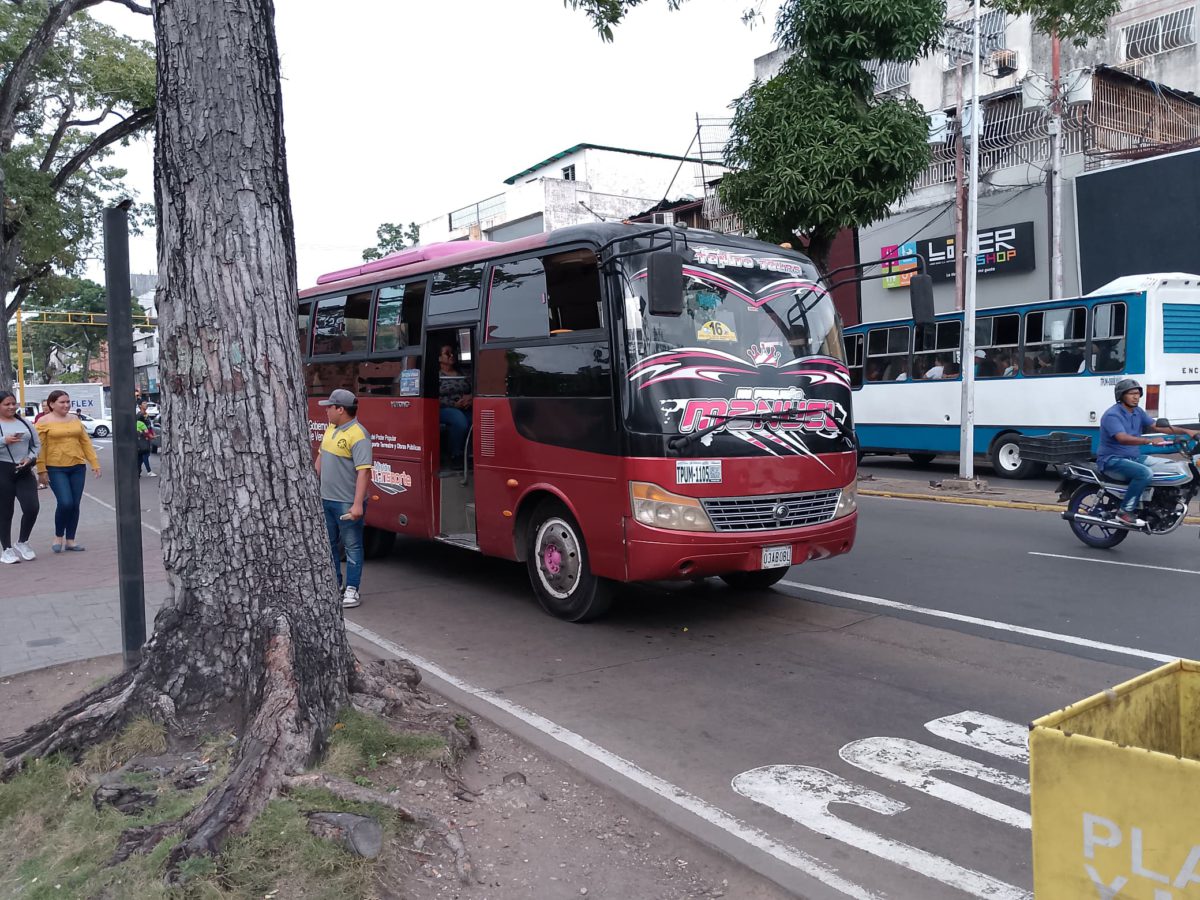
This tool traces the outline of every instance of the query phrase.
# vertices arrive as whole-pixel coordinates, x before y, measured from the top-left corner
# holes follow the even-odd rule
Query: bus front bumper
[[[631,519],[626,519],[627,581],[667,580],[713,576],[737,572],[751,572],[763,569],[764,549],[791,546],[791,565],[798,565],[812,559],[823,559],[849,552],[855,540],[857,517],[855,513],[821,525],[767,532],[675,532],[646,527]]]

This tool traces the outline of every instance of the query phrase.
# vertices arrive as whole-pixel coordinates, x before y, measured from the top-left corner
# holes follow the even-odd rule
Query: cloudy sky
[[[432,4],[386,0],[277,0],[277,28],[284,80],[285,123],[301,288],[313,283],[320,273],[356,263],[382,221],[422,221],[500,192],[504,178],[576,143],[586,142],[678,154],[689,148],[696,113],[718,117],[753,78],[753,59],[769,51],[776,0],[762,4],[766,22],[751,30],[739,17],[752,0],[688,0],[678,12],[668,11],[666,0],[650,0],[617,29],[614,44],[603,44],[582,13],[565,8],[561,0],[441,0]],[[152,200],[151,144],[148,139],[123,152],[119,161],[130,169],[130,183],[141,199]],[[139,36],[152,38],[150,22],[113,4],[101,4],[96,16]],[[154,271],[156,264],[152,235],[133,240],[131,266],[134,272]]]

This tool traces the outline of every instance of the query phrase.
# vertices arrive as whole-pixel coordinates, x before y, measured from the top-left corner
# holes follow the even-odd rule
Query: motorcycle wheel
[[[1067,509],[1070,514],[1097,515],[1101,512],[1116,512],[1118,508],[1117,501],[1110,495],[1103,493],[1097,484],[1084,484],[1079,487],[1070,498]],[[1089,523],[1081,523],[1073,520],[1068,523],[1076,537],[1087,546],[1103,549],[1115,547],[1125,539],[1129,532],[1121,528],[1107,528],[1101,525]]]

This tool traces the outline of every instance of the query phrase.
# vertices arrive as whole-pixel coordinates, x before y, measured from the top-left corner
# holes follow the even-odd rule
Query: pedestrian
[[[94,476],[99,478],[101,474],[99,461],[82,421],[71,413],[70,398],[64,390],[54,390],[48,397],[50,412],[35,425],[41,447],[38,462],[39,481],[50,486],[57,501],[55,513],[55,540],[51,547],[54,553],[66,551],[84,551],[84,547],[75,543],[80,507],[84,492],[87,465],[91,466]]]
[[[138,473],[141,478],[143,467],[148,477],[158,477],[151,469],[150,460],[153,449],[154,432],[148,412],[148,406],[147,402],[142,402],[139,407],[136,423],[139,461]]]
[[[363,545],[363,522],[367,502],[366,496],[373,465],[371,436],[357,420],[357,398],[350,390],[337,389],[318,404],[326,408],[328,424],[323,436],[316,466],[320,482],[322,502],[334,567],[340,591],[342,587],[341,550],[346,554],[345,587],[341,602],[344,608],[357,607],[360,603],[359,593],[364,554]]]
[[[40,447],[37,434],[33,427],[19,415],[16,397],[9,391],[0,391],[0,440],[5,452],[0,458],[0,564],[11,564],[34,560],[37,556],[28,543],[40,508],[34,470]],[[13,544],[11,530],[15,507],[18,502],[22,511],[17,543]]]
[[[50,411],[50,406],[48,398],[42,401],[41,411],[35,416],[34,421],[35,424],[48,414]]]

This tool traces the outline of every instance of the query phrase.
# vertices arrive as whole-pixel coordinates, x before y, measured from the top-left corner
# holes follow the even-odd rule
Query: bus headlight
[[[845,486],[842,490],[834,516],[835,520],[846,516],[855,511],[857,506],[856,498],[857,490],[856,480]]]
[[[701,503],[698,499],[671,493],[651,483],[631,482],[630,486],[633,514],[638,522],[648,526],[672,530],[710,532],[714,529]]]

